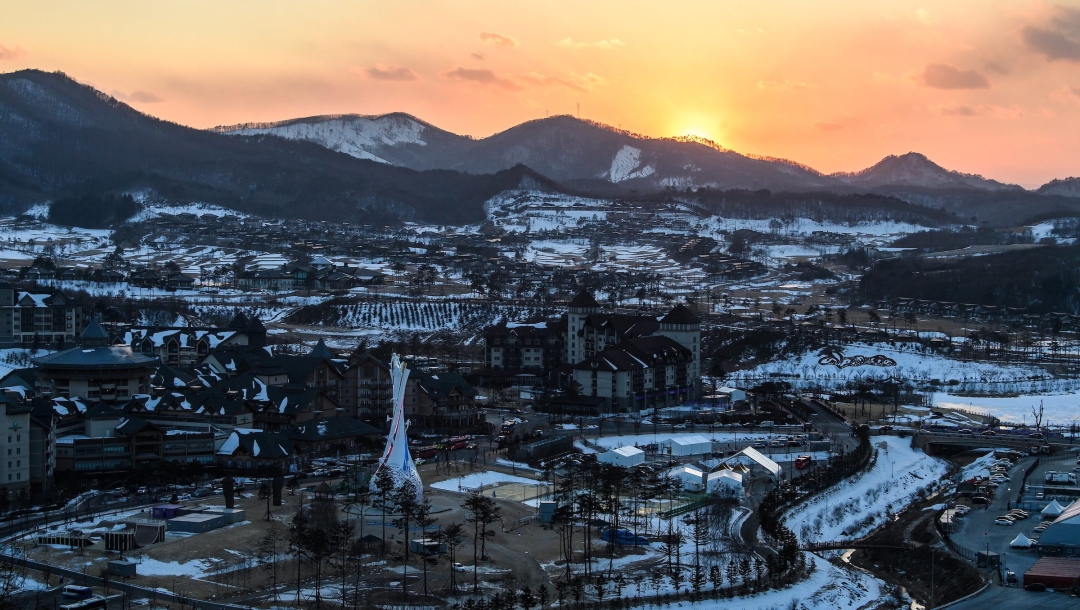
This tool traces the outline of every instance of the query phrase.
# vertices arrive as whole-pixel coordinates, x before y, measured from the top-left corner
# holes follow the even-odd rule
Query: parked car
[[[1043,583],[1033,582],[1035,583],[1031,583],[1025,584],[1024,588],[1026,591],[1037,592],[1042,592],[1046,590],[1047,586]]]
[[[1002,517],[997,518],[994,522],[997,525],[1006,526],[1010,526],[1014,525],[1014,521]]]

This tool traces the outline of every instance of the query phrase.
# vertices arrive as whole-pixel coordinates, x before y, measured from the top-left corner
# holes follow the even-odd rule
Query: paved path
[[[975,597],[955,605],[949,606],[949,610],[1054,610],[1075,609],[1080,607],[1080,598],[1074,597],[1060,593],[1043,592],[1039,593],[1026,591],[1020,588],[1012,587],[1003,587],[991,585],[987,590]]]

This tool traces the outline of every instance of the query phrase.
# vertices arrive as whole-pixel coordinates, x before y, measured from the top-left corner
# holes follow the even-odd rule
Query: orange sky
[[[29,67],[61,71],[113,94],[147,113],[197,127],[333,113],[408,112],[453,132],[484,136],[545,114],[572,113],[580,102],[581,116],[653,136],[698,134],[741,152],[787,157],[827,172],[865,168],[887,154],[919,150],[946,167],[1030,186],[1080,172],[1080,3],[986,0],[918,3],[871,0],[808,2],[804,0],[598,1],[355,1],[338,0],[214,2],[117,1],[73,2],[37,0],[5,6],[0,21],[0,72]]]

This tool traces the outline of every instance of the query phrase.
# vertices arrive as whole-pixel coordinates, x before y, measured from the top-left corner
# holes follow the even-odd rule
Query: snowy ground
[[[898,378],[922,384],[935,380],[949,384],[950,392],[938,392],[933,395],[933,402],[936,406],[995,416],[1004,421],[1019,422],[1031,419],[1031,407],[1044,403],[1047,422],[1064,424],[1080,419],[1080,389],[1074,380],[1056,379],[1040,368],[1032,366],[961,361],[948,358],[938,353],[876,345],[857,344],[838,351],[843,367],[822,360],[828,357],[824,352],[813,351],[788,359],[769,362],[747,370],[733,373],[727,383],[740,387],[750,387],[764,379],[778,375],[797,386],[812,385],[835,387],[847,382],[874,379]],[[869,357],[882,355],[895,362],[895,366],[851,365],[851,359],[861,356]],[[977,394],[998,394],[1005,397],[984,397]]]
[[[911,502],[919,490],[933,487],[948,471],[946,462],[909,447],[911,440],[895,437],[873,437],[872,442],[877,451],[876,462],[869,470],[838,485],[800,505],[787,515],[786,523],[799,537],[802,542],[811,542],[856,539],[868,533]]]
[[[970,396],[957,396],[943,392],[933,394],[933,402],[935,406],[988,413],[1004,421],[1021,423],[1025,422],[1033,424],[1032,407],[1039,408],[1040,404],[1044,407],[1044,425],[1067,424],[1080,421],[1080,389],[1069,393],[1048,395],[1025,393],[1016,396],[999,398]]]
[[[814,570],[807,580],[789,588],[777,591],[770,591],[762,594],[728,600],[710,600],[693,604],[691,608],[734,610],[851,610],[874,607],[883,597],[883,582],[857,569],[837,566],[815,555],[807,553],[807,557]]]
[[[996,460],[993,451],[975,460],[960,471],[960,480],[968,480],[977,476],[984,478],[989,478],[990,474],[990,468]]]
[[[443,481],[431,484],[430,487],[446,491],[468,491],[481,488],[485,486],[498,485],[506,483],[519,483],[532,485],[536,484],[536,480],[515,476],[494,471],[485,471]]]

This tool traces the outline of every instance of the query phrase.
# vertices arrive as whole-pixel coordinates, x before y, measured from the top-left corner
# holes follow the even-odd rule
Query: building
[[[1038,583],[1062,592],[1073,591],[1080,585],[1080,559],[1049,557],[1042,557],[1023,575],[1023,585]]]
[[[543,376],[549,374],[562,364],[565,356],[564,331],[554,325],[550,326],[544,322],[533,324],[518,324],[504,322],[496,326],[488,327],[484,332],[486,368],[491,371],[504,371],[508,373],[530,373]]]
[[[150,390],[149,383],[159,359],[134,352],[130,347],[77,347],[33,359],[39,384],[38,393],[45,397],[67,397],[106,401],[125,401],[137,394],[148,394]]]
[[[1041,555],[1080,557],[1080,499],[1067,506],[1042,533],[1038,540],[1037,549]]]
[[[0,344],[12,346],[62,346],[76,341],[81,335],[83,328],[83,318],[81,304],[60,292],[46,293],[33,293],[17,291],[8,283],[1,283],[0,288]]]
[[[672,456],[689,456],[710,454],[712,451],[712,443],[709,439],[699,435],[691,435],[693,436],[676,437],[664,442],[660,443],[662,451],[667,453]]]
[[[16,395],[5,393],[0,401],[0,438],[6,438],[0,457],[0,487],[5,487],[12,492],[22,490],[29,491],[31,480],[31,406]]]
[[[623,446],[597,455],[597,459],[600,463],[604,463],[624,467],[630,467],[644,463],[645,459],[644,451],[636,447],[630,446]]]
[[[667,336],[644,336],[625,340],[573,365],[572,369],[573,381],[578,384],[582,395],[603,398],[606,402],[605,413],[643,413],[653,410],[677,405],[697,398],[701,377],[694,377],[693,352]]]

